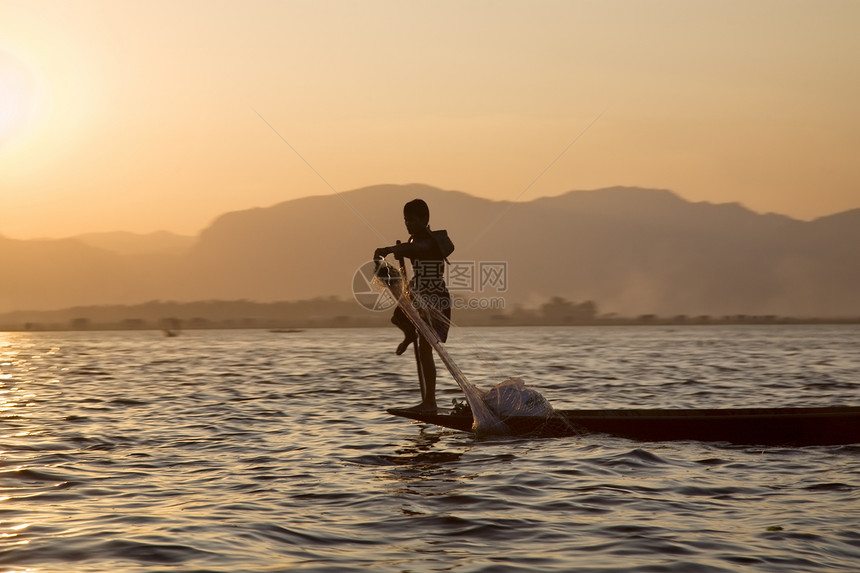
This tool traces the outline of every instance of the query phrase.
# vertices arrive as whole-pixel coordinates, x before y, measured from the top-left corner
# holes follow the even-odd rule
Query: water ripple
[[[388,330],[320,330],[275,337],[263,332],[191,332],[170,339],[149,333],[53,333],[2,335],[0,390],[0,569],[38,573],[116,571],[390,571],[425,570],[482,571],[674,572],[855,570],[860,557],[856,510],[860,488],[860,445],[769,449],[692,442],[640,443],[600,435],[540,441],[506,437],[482,439],[388,417],[384,407],[415,403],[414,363],[390,353],[397,334]],[[844,327],[642,328],[458,329],[452,333],[451,351],[466,373],[481,385],[515,374],[536,386],[559,408],[720,407],[768,406],[860,404],[860,328]],[[442,376],[438,391],[441,401],[460,396],[452,381]]]

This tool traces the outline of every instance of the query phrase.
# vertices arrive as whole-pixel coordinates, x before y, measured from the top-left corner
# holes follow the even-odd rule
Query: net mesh
[[[483,394],[483,401],[500,420],[513,416],[546,417],[553,415],[553,409],[544,396],[534,389],[527,387],[521,378],[511,378],[496,385]]]
[[[502,419],[511,416],[539,416],[548,417],[552,415],[552,408],[546,399],[537,391],[526,387],[522,379],[514,378],[501,382],[488,391],[481,390],[471,383],[449,354],[433,328],[422,316],[422,312],[433,320],[450,321],[437,309],[430,307],[421,308],[420,297],[415,297],[411,291],[402,271],[383,260],[376,260],[377,264],[373,287],[383,293],[389,293],[420,334],[429,342],[463,392],[473,417],[473,431],[480,434],[503,434],[508,432],[508,428]]]

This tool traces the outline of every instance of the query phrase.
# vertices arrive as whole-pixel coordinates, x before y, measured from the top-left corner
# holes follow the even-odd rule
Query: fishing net
[[[473,431],[482,434],[500,434],[507,433],[508,429],[502,419],[511,416],[552,416],[552,408],[543,396],[534,389],[527,388],[522,380],[518,378],[507,380],[486,391],[481,390],[469,382],[465,375],[451,357],[436,332],[423,316],[422,312],[432,320],[449,320],[436,309],[427,307],[421,308],[420,297],[413,296],[402,271],[383,260],[378,260],[373,284],[374,288],[390,294],[421,335],[430,343],[463,392],[473,417]]]
[[[553,409],[544,396],[534,389],[527,387],[521,378],[512,378],[499,383],[483,394],[483,401],[499,418],[503,419],[513,416],[548,417],[553,414]]]

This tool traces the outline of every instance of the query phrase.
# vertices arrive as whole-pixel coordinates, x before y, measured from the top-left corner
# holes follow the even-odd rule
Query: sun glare
[[[8,142],[25,131],[26,126],[30,121],[35,110],[36,92],[32,76],[23,64],[6,54],[0,53],[0,147],[4,147]]]

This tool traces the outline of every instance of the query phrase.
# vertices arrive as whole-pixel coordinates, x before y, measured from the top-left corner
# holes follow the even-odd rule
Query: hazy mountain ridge
[[[113,232],[89,233],[75,236],[70,238],[86,245],[99,248],[123,255],[139,255],[158,254],[181,255],[186,254],[191,248],[197,239],[193,237],[180,235],[164,231],[160,231],[144,234],[119,231]]]
[[[860,208],[806,222],[775,214],[757,214],[736,203],[718,204],[688,202],[670,191],[624,187],[574,192],[523,202],[492,201],[418,184],[375,186],[334,195],[307,197],[274,205],[224,214],[203,231],[185,255],[122,256],[69,240],[50,242],[0,240],[0,258],[6,268],[15,268],[15,280],[0,282],[0,310],[53,308],[89,304],[132,304],[154,299],[175,300],[249,299],[263,301],[294,300],[333,295],[349,297],[353,272],[372,255],[373,249],[407,237],[402,220],[402,204],[418,196],[431,206],[431,228],[447,228],[457,246],[452,261],[506,261],[508,266],[507,292],[461,293],[467,296],[504,296],[509,310],[519,303],[536,305],[553,296],[596,301],[602,311],[626,314],[769,314],[799,316],[860,316]]]
[[[131,259],[71,239],[19,240],[0,237],[0,261],[5,271],[0,286],[0,307],[12,310],[30,308],[40,309],[67,306],[72,300],[84,304],[94,304],[106,302],[118,302],[143,293],[138,289],[143,286],[137,276],[139,267],[133,265]]]

